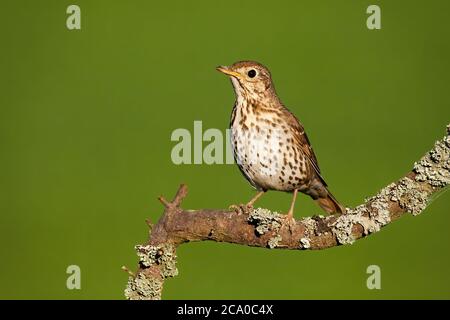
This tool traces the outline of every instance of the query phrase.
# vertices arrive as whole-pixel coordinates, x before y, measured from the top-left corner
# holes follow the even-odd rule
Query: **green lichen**
[[[276,236],[269,239],[268,243],[268,247],[271,249],[276,248],[279,244],[280,241],[282,241],[282,237],[280,235],[276,235]]]
[[[300,247],[304,249],[309,249],[311,246],[310,241],[309,239],[304,237],[300,239]]]
[[[368,234],[370,233],[377,232],[384,226],[391,222],[391,218],[389,208],[389,201],[391,197],[392,193],[391,187],[395,184],[392,184],[387,187],[382,189],[375,197],[373,197],[370,203],[372,210],[368,210],[368,215],[369,221],[364,226],[364,234]]]
[[[361,216],[362,209],[366,207],[360,206],[356,208],[348,210],[347,214],[339,216],[333,224],[331,225],[333,234],[335,235],[338,242],[343,245],[348,244],[352,244],[356,240],[352,233],[353,226],[358,223],[361,224],[363,223]]]
[[[164,278],[169,277],[173,277],[178,275],[178,270],[176,266],[176,256],[174,248],[171,244],[166,243],[159,246],[154,246],[148,245],[144,246],[140,245],[135,246],[141,265],[145,267],[150,267],[155,264],[161,265],[161,273]]]
[[[305,234],[309,235],[313,235],[316,232],[317,228],[317,221],[314,219],[310,217],[302,219],[301,223],[305,226]]]
[[[145,270],[141,270],[135,277],[130,277],[125,290],[125,298],[132,300],[152,300],[161,298],[162,285],[165,278],[172,277],[178,275],[178,270],[176,266],[176,258],[175,249],[173,245],[167,243],[157,246],[145,245],[137,245],[135,248],[139,257],[141,268],[146,269],[156,266],[160,276],[154,276],[146,275]]]
[[[347,214],[339,216],[333,224],[331,225],[333,234],[336,236],[337,242],[344,245],[347,244],[351,244],[356,240],[352,232],[354,225],[358,224],[363,227],[363,234],[367,235],[371,233],[378,232],[380,229],[391,221],[390,215],[386,198],[383,190],[379,194],[371,199],[370,205],[372,210],[368,210],[367,206],[363,204],[353,209],[348,208]]]
[[[431,191],[424,190],[416,181],[409,178],[405,177],[398,182],[395,188],[393,188],[390,200],[398,203],[401,208],[410,213],[414,215],[420,214],[426,207],[428,203],[428,199]]]
[[[309,249],[311,246],[310,242],[310,237],[316,234],[320,236],[318,229],[318,221],[313,218],[309,217],[308,217],[301,220],[301,223],[305,228],[304,236],[299,240],[299,247],[302,249]]]
[[[163,282],[152,277],[147,277],[141,272],[135,277],[129,277],[126,289],[125,290],[125,297],[129,300],[160,300],[161,298],[162,286]]]
[[[414,215],[420,214],[426,207],[431,193],[437,188],[446,188],[450,183],[450,125],[446,127],[448,135],[441,140],[436,142],[434,148],[430,151],[419,161],[414,164],[414,171],[416,174],[414,179],[406,177],[400,180],[395,186],[391,188],[391,201],[396,201],[400,207]],[[432,186],[433,190],[421,186],[418,182],[425,182]]]
[[[423,181],[429,183],[431,186],[441,188],[448,186],[450,183],[450,135],[448,135],[442,140],[436,142],[434,148],[429,152],[418,162],[414,163],[414,171],[416,172],[415,181]]]
[[[262,235],[266,233],[271,231],[278,232],[281,228],[283,216],[277,212],[273,212],[267,209],[263,208],[257,208],[250,213],[248,218],[248,222],[255,225],[255,230],[258,235]],[[282,237],[278,234],[277,234],[268,240],[267,246],[270,248],[274,248],[278,246],[280,241],[282,241]]]
[[[278,231],[282,224],[282,219],[283,219],[282,215],[276,212],[273,212],[267,209],[263,208],[256,208],[249,214],[248,221],[256,226],[256,231],[258,235],[262,235],[270,231]]]

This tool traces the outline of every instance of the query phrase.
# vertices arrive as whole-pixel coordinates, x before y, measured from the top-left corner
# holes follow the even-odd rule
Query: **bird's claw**
[[[287,214],[283,216],[282,227],[287,227],[292,234],[297,224],[296,220],[294,219],[293,215],[289,214]]]

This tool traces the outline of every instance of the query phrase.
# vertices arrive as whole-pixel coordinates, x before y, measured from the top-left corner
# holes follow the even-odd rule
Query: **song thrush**
[[[345,213],[345,208],[334,197],[329,191],[326,183],[321,175],[317,160],[303,127],[298,120],[282,103],[276,94],[269,70],[259,63],[251,61],[242,61],[229,66],[221,66],[216,69],[229,76],[235,91],[236,99],[230,122],[232,146],[235,159],[242,173],[253,186],[259,191],[247,205],[252,206],[259,197],[268,190],[292,192],[293,196],[290,208],[287,217],[292,220],[294,207],[298,190],[308,195],[318,202],[319,206],[328,213]]]

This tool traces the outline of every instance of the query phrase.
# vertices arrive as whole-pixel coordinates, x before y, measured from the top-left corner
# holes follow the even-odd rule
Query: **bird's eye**
[[[257,73],[256,70],[252,69],[247,72],[249,73],[247,73],[250,78],[254,78],[255,77]]]

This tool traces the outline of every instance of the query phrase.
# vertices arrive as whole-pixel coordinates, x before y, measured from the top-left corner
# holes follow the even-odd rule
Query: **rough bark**
[[[213,210],[209,209],[193,210],[183,210],[180,206],[187,193],[187,187],[182,184],[171,202],[159,197],[165,208],[163,215],[155,225],[150,227],[149,241],[145,244],[136,246],[136,250],[139,257],[139,267],[137,273],[130,275],[125,292],[126,299],[160,299],[165,279],[177,275],[176,260],[176,248],[185,242],[210,240],[266,248],[310,250],[324,249],[340,245],[351,244],[356,240],[378,231],[384,226],[406,214],[418,215],[426,208],[432,196],[445,189],[450,184],[450,124],[445,137],[435,143],[434,148],[414,164],[412,171],[402,178],[379,191],[376,195],[368,199],[362,204],[354,208],[349,208],[346,215],[316,216],[300,219],[290,226],[283,222],[283,215],[263,208],[244,208],[232,211],[225,209]]]

